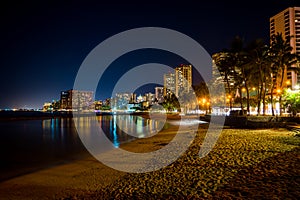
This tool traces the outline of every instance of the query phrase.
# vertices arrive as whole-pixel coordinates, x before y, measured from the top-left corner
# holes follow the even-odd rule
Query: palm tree
[[[231,96],[233,96],[233,89],[238,90],[241,95],[242,93],[242,88],[245,87],[247,94],[247,111],[250,112],[249,95],[249,89],[248,85],[250,72],[249,67],[245,64],[250,61],[248,61],[248,57],[244,47],[244,40],[237,36],[232,41],[230,50],[225,50],[222,52],[215,54],[214,61],[217,66],[220,73],[223,77],[226,84],[227,93]],[[237,99],[240,103],[241,108],[243,111],[243,100],[242,96]],[[232,108],[231,99],[230,97],[230,109]],[[233,79],[234,83],[231,83]]]
[[[261,103],[263,106],[263,115],[265,115],[266,105],[266,97],[268,85],[269,80],[271,80],[270,76],[271,74],[271,70],[270,63],[268,57],[268,51],[269,47],[266,45],[262,39],[257,39],[253,41],[247,46],[247,50],[249,53],[250,59],[250,63],[252,72],[249,79],[252,80],[253,86],[256,89],[257,93],[256,95],[257,101],[256,100],[257,106],[257,114],[259,115],[261,111]]]
[[[188,96],[190,96],[190,99],[194,99],[196,96],[196,104],[199,109],[206,109],[206,111],[207,113],[210,109],[210,104],[212,101],[211,97],[212,97],[210,93],[209,92],[207,84],[205,82],[201,82],[197,85],[193,86],[193,91],[196,93]],[[205,100],[205,106],[202,104],[204,104],[203,100]],[[193,103],[192,101],[191,103]]]
[[[234,74],[234,62],[233,58],[229,52],[227,51],[229,50],[224,50],[224,51],[214,54],[213,59],[215,65],[223,78],[223,80],[225,84],[225,88],[228,95],[233,96],[232,94],[233,86],[231,85]],[[230,100],[230,111],[232,108],[231,97]]]
[[[244,41],[241,37],[236,36],[232,42],[230,51],[234,61],[234,73],[235,84],[241,95],[240,102],[242,111],[243,109],[243,103],[242,92],[243,92],[242,88],[245,90],[246,94],[247,111],[250,112],[250,102],[249,85],[250,77],[252,69],[252,65],[249,65],[250,61],[250,57],[251,58],[245,47]]]
[[[180,111],[180,105],[178,100],[176,96],[174,95],[176,94],[170,94],[172,95],[168,95],[164,97],[165,101],[162,104],[162,105],[164,108],[165,109],[169,112],[171,112],[175,110],[176,109],[178,111]]]
[[[291,66],[297,62],[297,58],[296,54],[293,54],[292,51],[293,49],[290,44],[290,37],[289,36],[284,39],[281,33],[276,33],[278,34],[273,35],[271,39],[270,54],[269,53],[270,58],[271,58],[273,71],[276,78],[277,84],[276,82],[276,88],[278,91],[279,99],[280,111],[280,115],[282,115],[282,96],[280,91],[283,91],[283,87],[285,87],[286,83],[284,82],[285,78],[285,76],[288,70],[292,70],[296,69]],[[275,86],[273,86],[271,92],[271,97],[273,97],[274,88]]]

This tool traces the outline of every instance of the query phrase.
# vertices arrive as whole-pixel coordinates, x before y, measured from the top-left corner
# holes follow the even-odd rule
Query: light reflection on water
[[[50,140],[54,141],[58,141],[63,144],[65,141],[66,134],[74,134],[74,130],[73,119],[76,124],[77,131],[83,134],[87,137],[94,131],[101,128],[106,135],[114,145],[115,147],[119,147],[123,143],[130,141],[136,138],[143,138],[152,136],[158,133],[162,128],[164,124],[160,121],[151,119],[145,119],[141,117],[137,116],[127,115],[104,115],[102,116],[94,116],[75,118],[59,118],[42,120],[42,125],[43,139],[46,141]]]
[[[137,138],[142,138],[151,136],[158,133],[163,125],[162,122],[150,119],[145,119],[141,117],[137,116],[127,115],[115,115],[111,116],[98,116],[97,121],[99,126],[114,145],[115,147],[119,147],[120,144],[133,140]],[[108,124],[109,121],[109,126]]]
[[[114,123],[117,124],[118,129],[122,130],[122,132],[135,137],[136,138],[143,138],[150,137],[158,133],[164,126],[164,121],[162,120],[146,119],[138,116],[124,115],[114,115],[113,120]]]
[[[117,124],[116,120],[117,116],[115,114],[113,117],[113,127],[112,125],[111,130],[112,128],[111,133],[113,133],[113,143],[115,147],[119,147],[119,143],[120,144],[118,140],[117,129]]]
[[[78,123],[79,131],[89,137],[95,127],[102,130],[114,145],[117,149],[123,143],[139,138],[148,136],[155,133],[160,130],[161,122],[149,119],[143,119],[142,117],[129,115],[106,115],[104,116],[95,116],[75,118],[59,118],[49,119],[5,121],[0,122],[0,131],[1,135],[0,146],[0,172],[0,181],[16,175],[11,171],[18,171],[18,173],[26,173],[26,170],[54,163],[59,161],[77,158],[80,155],[89,155],[81,141],[75,128],[74,123]],[[123,132],[129,132],[134,133],[136,138]],[[148,131],[144,131],[145,126]]]

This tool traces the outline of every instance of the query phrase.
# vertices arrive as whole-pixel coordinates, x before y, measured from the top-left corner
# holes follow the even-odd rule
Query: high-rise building
[[[175,80],[175,74],[173,73],[167,73],[169,74],[164,74],[164,96],[166,96],[172,94],[172,93],[175,94],[175,87],[176,89]]]
[[[92,108],[93,104],[93,92],[91,91],[85,91],[75,90],[71,89],[71,90],[61,92],[61,96],[60,100],[61,106],[60,104],[61,109],[66,109],[83,110],[87,110]]]
[[[291,45],[293,49],[291,53],[295,53],[299,55],[300,55],[300,7],[290,7],[280,12],[274,16],[270,18],[270,36],[272,39],[272,36],[278,33],[282,34],[283,38],[290,36],[290,45]],[[287,71],[287,72],[284,76],[286,81],[290,83],[293,89],[298,84],[300,84],[300,74],[299,72],[297,76],[297,73],[293,71]]]
[[[71,94],[71,90],[67,90],[69,91],[62,91],[60,97],[60,108],[63,109],[71,109],[72,107],[72,98],[70,92]]]
[[[192,82],[192,65],[183,65],[183,64],[175,68],[175,94],[177,97],[183,92],[188,92],[191,90]]]

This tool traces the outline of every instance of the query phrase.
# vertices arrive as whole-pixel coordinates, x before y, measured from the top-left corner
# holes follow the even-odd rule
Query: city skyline
[[[159,104],[164,102],[164,98],[168,97],[172,94],[176,95],[176,97],[180,97],[190,92],[192,85],[192,65],[181,64],[175,67],[173,71],[163,75],[164,83],[163,87],[159,87],[157,86],[150,89],[152,91],[145,91],[139,90],[133,91],[122,91],[112,94],[112,96],[105,99],[94,99],[94,91],[90,91],[76,90],[72,89],[63,91],[60,92],[60,99],[52,101],[44,102],[42,110],[44,111],[71,110],[75,109],[76,110],[79,108],[89,110],[89,109],[100,110],[102,109],[102,105],[106,106],[105,109],[109,108],[109,110],[118,108],[123,107],[122,109],[128,110],[128,104],[147,103],[147,106],[141,106],[149,108],[154,104]],[[173,78],[172,82],[170,83],[165,78],[171,75]],[[111,103],[115,104],[112,107]],[[109,104],[105,103],[107,100]],[[140,93],[135,92],[140,91]]]
[[[269,32],[269,18],[290,6],[297,6],[296,1],[274,2],[262,2],[254,1],[245,7],[232,2],[216,2],[197,4],[180,4],[176,3],[168,4],[148,4],[126,3],[119,4],[109,3],[84,3],[75,1],[71,3],[64,2],[60,3],[51,2],[37,3],[11,3],[3,7],[2,18],[3,30],[1,34],[2,45],[1,72],[4,76],[1,80],[1,90],[3,95],[0,100],[0,109],[18,107],[41,108],[44,102],[54,99],[58,100],[60,91],[72,88],[75,76],[82,62],[89,52],[103,40],[122,31],[138,27],[153,26],[169,28],[179,31],[191,37],[201,44],[211,54],[228,47],[231,41],[236,35],[240,35],[247,41],[262,37],[268,44]],[[113,85],[118,78],[132,67],[149,62],[157,62],[166,64],[170,66],[176,66],[181,63],[186,63],[183,59],[165,52],[157,52],[147,50],[127,55],[114,62],[110,74],[115,66],[119,72],[114,76],[115,80],[110,80],[111,77],[103,77],[102,81]],[[96,92],[96,99],[104,99],[112,88],[104,85],[105,91]]]

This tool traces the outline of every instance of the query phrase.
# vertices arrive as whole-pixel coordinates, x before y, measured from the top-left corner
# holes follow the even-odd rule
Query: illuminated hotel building
[[[290,43],[291,47],[293,48],[292,53],[296,53],[300,56],[300,7],[290,7],[270,18],[270,38],[277,33],[281,33],[284,39],[288,36],[291,36]],[[300,84],[300,73],[297,74],[296,72],[292,71],[286,71],[288,72],[284,75],[284,79],[286,83],[291,83],[292,88],[295,88],[295,86]]]
[[[184,92],[185,93],[189,92],[191,90],[192,82],[192,65],[180,65],[180,66],[175,68],[175,94],[178,98],[179,94],[180,94]]]
[[[91,109],[93,105],[93,92],[91,91],[86,91],[74,90],[70,89],[72,90],[62,91],[61,94],[60,102],[61,104],[61,109],[67,109],[86,110]]]
[[[183,93],[187,93],[191,90],[192,82],[192,65],[183,65],[183,64],[175,68],[175,73],[169,73],[164,75],[164,96],[170,95],[171,94],[175,94],[177,98],[179,95]]]
[[[164,96],[167,96],[173,93],[175,93],[175,74],[173,73],[167,73],[169,74],[164,74]]]

